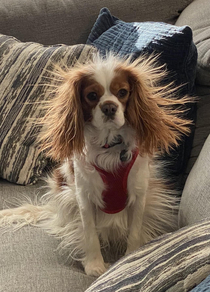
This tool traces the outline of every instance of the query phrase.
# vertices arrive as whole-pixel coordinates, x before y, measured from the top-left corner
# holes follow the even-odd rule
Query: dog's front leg
[[[148,190],[149,178],[149,174],[148,157],[138,157],[135,164],[130,173],[128,179],[128,194],[130,201],[130,205],[128,208],[128,235],[126,255],[137,249],[145,243],[145,240],[143,232],[143,223],[146,204],[146,198]]]
[[[85,186],[84,182],[80,181],[83,180],[79,174],[76,180],[77,190],[77,198],[79,206],[81,217],[83,227],[84,237],[84,244],[85,258],[83,264],[86,274],[93,276],[98,276],[104,273],[107,269],[104,262],[101,252],[99,239],[96,230],[95,219],[94,204],[90,201],[88,192]]]
[[[96,276],[103,274],[106,270],[105,264],[101,253],[100,244],[96,229],[94,217],[93,206],[88,200],[85,205],[84,207],[84,200],[82,204],[83,205],[80,209],[82,220],[83,225],[84,237],[85,258],[83,264],[87,275]]]
[[[129,213],[128,228],[129,228],[128,233],[127,247],[126,254],[128,254],[136,250],[141,246],[143,245],[144,239],[142,236],[142,229],[144,212],[145,204],[145,197],[144,195],[141,199],[138,197],[134,205],[130,207]]]

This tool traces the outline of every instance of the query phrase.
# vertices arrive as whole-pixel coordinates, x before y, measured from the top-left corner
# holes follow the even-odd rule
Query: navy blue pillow
[[[165,64],[169,73],[165,82],[173,81],[177,86],[182,85],[179,91],[179,95],[193,94],[197,57],[197,51],[192,39],[192,30],[187,26],[180,27],[160,22],[137,22],[127,23],[111,15],[107,8],[103,8],[100,13],[94,25],[88,38],[87,43],[96,47],[104,56],[108,50],[122,56],[131,56],[135,59],[142,54],[150,54],[155,53],[159,54],[159,64]],[[177,186],[182,188],[184,182],[183,175],[191,150],[193,134],[193,126],[192,133],[189,137],[185,137],[179,147],[171,151],[170,155],[165,154],[163,159],[168,161],[166,173],[177,182]],[[196,112],[196,105],[189,105],[189,110],[186,114],[188,118],[195,120]]]

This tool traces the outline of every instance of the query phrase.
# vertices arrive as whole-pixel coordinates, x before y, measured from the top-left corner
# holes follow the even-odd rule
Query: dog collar
[[[97,170],[101,177],[105,185],[105,189],[102,194],[104,203],[105,203],[105,207],[101,210],[106,213],[110,214],[114,214],[119,212],[121,211],[126,207],[127,203],[127,199],[128,195],[127,190],[127,181],[129,173],[139,153],[139,149],[134,149],[131,161],[127,163],[122,161],[121,165],[118,168],[115,172],[116,173],[108,172],[94,165],[95,169]]]

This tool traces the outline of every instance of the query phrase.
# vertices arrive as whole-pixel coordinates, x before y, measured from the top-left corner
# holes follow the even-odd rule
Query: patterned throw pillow
[[[0,140],[0,177],[19,184],[30,184],[36,182],[37,178],[41,175],[48,161],[43,154],[39,152],[36,139],[41,127],[32,122],[37,120],[44,115],[43,102],[47,100],[52,96],[51,77],[51,72],[54,65],[64,65],[68,67],[73,66],[76,61],[84,62],[89,58],[95,50],[92,46],[82,45],[68,46],[64,45],[46,46],[36,43],[29,42],[23,43],[11,36],[0,35],[0,127],[1,131]]]
[[[141,53],[148,54],[156,53],[159,54],[159,60],[160,64],[165,64],[169,73],[166,82],[174,82],[176,86],[180,86],[178,94],[183,95],[192,93],[194,86],[195,74],[196,70],[197,52],[196,48],[192,40],[192,30],[187,26],[180,27],[164,23],[156,22],[138,22],[128,23],[121,20],[112,15],[107,8],[103,8],[100,13],[86,43],[94,45],[103,55],[108,51],[112,51],[122,56],[128,56],[132,55],[135,60]],[[178,186],[182,186],[184,182],[183,179],[183,173],[189,157],[192,144],[193,134],[189,137],[185,137],[179,147],[173,150],[170,156],[167,155],[162,158],[167,161],[167,168],[166,172],[170,178],[174,176]],[[190,104],[187,118],[195,121],[196,108],[194,104]]]
[[[197,285],[210,274],[210,221],[208,220],[179,230],[173,233],[162,236],[144,246],[135,252],[121,259],[115,264],[103,275],[96,280],[86,291],[87,292],[136,292],[178,292],[189,291]]]

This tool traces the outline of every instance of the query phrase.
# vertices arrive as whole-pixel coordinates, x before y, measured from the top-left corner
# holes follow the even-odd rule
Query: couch
[[[33,61],[34,55],[52,54],[54,63],[60,58],[63,63],[68,62],[73,63],[75,51],[79,60],[86,61],[81,56],[90,54],[95,48],[80,46],[72,49],[68,52],[67,46],[87,43],[91,45],[90,34],[101,8],[107,7],[113,15],[127,23],[152,21],[174,24],[178,27],[190,26],[193,33],[193,39],[198,55],[195,76],[191,64],[195,63],[195,58],[188,59],[188,70],[184,76],[192,75],[190,91],[199,97],[196,110],[193,106],[195,125],[191,139],[186,142],[188,146],[185,150],[185,162],[182,168],[182,192],[179,215],[180,230],[161,236],[132,254],[119,260],[103,275],[98,279],[85,275],[80,263],[70,261],[66,255],[59,254],[56,250],[59,241],[36,227],[27,226],[15,231],[11,227],[6,233],[3,227],[0,231],[0,291],[5,292],[30,292],[105,291],[201,291],[202,287],[209,287],[210,263],[210,223],[209,219],[210,201],[209,165],[210,159],[210,114],[210,22],[209,18],[210,8],[209,0],[167,0],[129,1],[121,0],[113,1],[42,0],[2,0],[0,4],[0,36],[1,46],[0,53],[1,57],[0,66],[1,71],[0,86],[2,92],[0,98],[8,95],[8,88],[13,101],[14,97],[11,93],[14,88],[13,77],[18,75],[18,89],[25,80],[21,74],[26,74],[28,63]],[[16,137],[8,144],[0,144],[0,158],[2,166],[0,172],[0,208],[5,208],[13,202],[19,202],[27,196],[33,199],[45,192],[45,184],[41,178],[44,174],[49,172],[53,163],[39,156],[34,149],[26,151],[26,144],[32,144],[32,138],[36,133],[35,128],[27,137],[22,152],[18,152],[16,139],[24,133],[21,127],[9,128],[7,122],[1,129],[1,135],[12,129],[9,137]],[[27,58],[19,54],[17,58],[15,53],[26,42],[31,44],[23,47],[36,49],[36,53]],[[13,58],[18,65],[12,70],[12,77],[8,77],[7,71]],[[33,87],[34,92],[27,92],[33,99],[35,95],[43,96],[43,91]],[[30,110],[40,116],[41,110],[36,108],[23,108],[26,112]],[[6,110],[11,109],[8,105],[0,114],[0,123],[4,119]],[[25,63],[20,72],[19,62],[20,56],[24,59]],[[22,164],[21,158],[24,153],[30,162]],[[15,50],[12,54],[5,46],[6,41]],[[38,79],[42,71],[34,70],[32,75]],[[31,162],[35,155],[38,162],[32,169]],[[20,158],[16,161],[12,160],[14,152]],[[18,106],[18,116],[22,111],[21,102]],[[33,174],[29,179],[26,174],[33,169]],[[18,172],[13,173],[13,166],[18,167]],[[22,120],[17,123],[21,125],[26,121]],[[47,79],[46,74],[43,78],[45,83]],[[10,115],[15,117],[15,111]],[[37,43],[43,45],[35,45],[31,43]],[[179,63],[177,58],[174,63]],[[40,171],[40,165],[44,171]],[[34,174],[36,170],[36,180]]]

